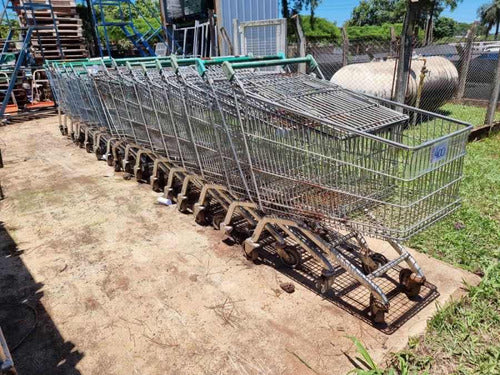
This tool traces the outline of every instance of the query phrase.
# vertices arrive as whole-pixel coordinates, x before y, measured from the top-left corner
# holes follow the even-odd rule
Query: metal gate
[[[244,55],[252,54],[255,56],[260,56],[271,55],[286,51],[287,24],[284,18],[263,20],[240,22],[236,19],[233,20],[233,46],[235,54]]]

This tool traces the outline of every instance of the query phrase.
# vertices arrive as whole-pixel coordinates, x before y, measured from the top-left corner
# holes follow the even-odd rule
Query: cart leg
[[[165,183],[166,185],[165,176],[165,172],[162,168],[162,166],[168,170],[171,166],[168,160],[160,157],[155,159],[153,165],[153,169],[152,174],[150,179],[150,183],[153,191],[158,192],[164,191]]]
[[[177,195],[180,191],[179,187],[180,187],[178,182],[182,182],[185,176],[188,175],[187,171],[183,168],[179,167],[175,167],[170,169],[166,185],[164,191],[164,197],[168,199],[173,202],[176,200]]]
[[[133,175],[133,165],[135,162],[132,157],[133,149],[134,151],[135,149],[136,155],[141,148],[141,147],[137,145],[133,144],[127,144],[125,148],[124,159],[123,157],[122,164],[122,168],[125,174],[124,175],[124,179],[129,180]]]
[[[201,190],[198,200],[193,207],[193,214],[195,218],[196,223],[200,225],[206,225],[209,221],[209,211],[207,206],[211,197],[213,198],[223,196],[227,192],[227,188],[223,185],[209,184],[204,184]],[[220,198],[216,200],[220,202]]]
[[[180,212],[186,213],[188,209],[192,209],[193,205],[199,198],[199,193],[193,190],[192,187],[194,181],[201,180],[197,175],[189,175],[184,178],[181,191],[177,196],[177,207]]]
[[[123,142],[119,141],[114,144],[113,144],[111,148],[112,154],[112,159],[114,164],[114,168],[115,172],[120,172],[122,169],[122,157],[120,151],[119,153],[119,149]]]
[[[93,145],[91,141],[91,137],[89,135],[90,128],[86,126],[85,131],[85,135],[84,146],[87,152],[90,153],[92,152]]]
[[[140,182],[150,183],[150,179],[152,175],[152,168],[151,163],[157,158],[151,151],[141,148],[137,153],[135,163],[133,170],[133,173],[137,181]]]

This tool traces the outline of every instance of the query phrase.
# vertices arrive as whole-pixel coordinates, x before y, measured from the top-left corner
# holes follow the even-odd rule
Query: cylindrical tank
[[[430,110],[436,109],[452,98],[458,86],[458,72],[453,63],[442,57],[432,56],[430,57],[417,57],[412,59],[409,79],[405,102],[410,105],[416,104],[421,72],[424,62],[427,71],[424,78],[419,108]],[[393,92],[393,82],[395,78],[395,68],[396,60],[389,59],[384,61],[375,61],[367,63],[352,64],[345,66],[336,72],[331,79],[332,82],[348,89],[365,93],[384,98],[390,99]]]

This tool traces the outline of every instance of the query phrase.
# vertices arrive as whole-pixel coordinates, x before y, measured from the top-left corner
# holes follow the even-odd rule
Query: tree
[[[351,18],[348,22],[349,25],[354,26],[377,25],[381,25],[385,23],[399,23],[403,20],[406,9],[406,5],[405,0],[362,0],[358,6],[353,9]]]
[[[322,0],[295,0],[294,6],[294,10],[296,13],[300,13],[303,9],[309,9],[310,11],[310,20],[311,28],[314,29],[315,27],[315,11],[317,7],[318,7]]]
[[[454,20],[450,18],[446,17],[441,17],[436,20],[434,27],[434,36],[439,39],[448,37],[452,37],[456,34],[457,28],[457,22]]]
[[[311,23],[311,16],[301,16],[301,22],[303,30],[305,36],[308,41],[317,42],[325,42],[332,43],[336,42],[340,40],[341,34],[340,29],[336,25],[336,24],[325,19],[319,17],[315,18],[315,27],[313,30]]]
[[[478,10],[478,15],[480,18],[480,25],[484,28],[485,32],[485,37],[487,37],[494,25],[496,25],[495,34],[495,40],[499,39],[498,38],[500,21],[500,0],[495,0],[491,3],[482,5]]]

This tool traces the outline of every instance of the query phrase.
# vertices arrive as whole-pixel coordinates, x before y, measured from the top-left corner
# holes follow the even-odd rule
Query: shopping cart
[[[94,84],[95,91],[85,84],[78,95],[97,96],[105,114],[99,116],[68,105],[68,111],[95,126],[95,118],[103,118],[109,133],[125,151],[122,155],[112,152],[108,160],[112,159],[125,170],[143,178],[145,163],[153,185],[161,180],[170,201],[177,201],[180,211],[193,211],[198,223],[210,222],[233,239],[241,239],[247,257],[256,259],[265,244],[273,243],[277,253],[287,266],[298,268],[305,257],[313,257],[323,268],[316,287],[323,293],[330,289],[340,269],[347,273],[370,291],[371,318],[380,323],[389,307],[389,300],[378,281],[391,269],[407,264],[400,272],[400,284],[410,298],[418,295],[425,280],[424,274],[413,257],[400,243],[455,210],[460,202],[458,191],[468,134],[471,128],[469,124],[397,103],[351,92],[324,80],[313,57],[292,59],[271,58],[259,60],[231,58],[212,61],[171,59],[116,62],[86,77]],[[370,249],[363,235],[381,238],[387,241],[398,254],[392,261]],[[307,64],[311,74],[294,73],[295,64]],[[62,76],[69,90],[76,91],[67,77]],[[87,97],[88,104],[98,101]],[[130,150],[133,155],[133,164],[129,159]]]

